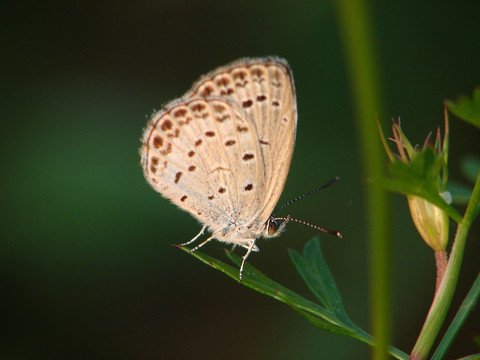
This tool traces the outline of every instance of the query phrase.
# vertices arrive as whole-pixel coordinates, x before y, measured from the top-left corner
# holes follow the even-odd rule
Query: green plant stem
[[[380,118],[384,118],[379,93],[379,77],[376,71],[378,67],[376,63],[372,32],[369,27],[371,23],[365,0],[340,0],[334,2],[337,8],[337,15],[346,53],[347,63],[352,81],[352,89],[357,119],[357,125],[365,174],[369,178],[383,178],[384,172],[384,160],[382,150],[375,123],[375,114]],[[370,276],[371,286],[370,291],[371,303],[372,328],[375,344],[373,359],[377,360],[386,359],[390,337],[390,307],[390,249],[389,242],[390,234],[388,204],[388,198],[384,189],[371,183],[367,186],[367,218],[370,253]]]
[[[478,176],[476,182],[471,198],[462,221],[459,223],[452,250],[444,276],[438,289],[435,294],[434,299],[420,334],[414,347],[411,354],[411,359],[420,360],[426,358],[444,321],[452,299],[458,279],[468,232],[476,214],[477,207],[480,202],[480,176]]]
[[[474,308],[480,294],[480,274],[478,274],[476,279],[469,292],[464,300],[461,305],[456,315],[439,345],[437,349],[433,355],[431,359],[434,360],[439,360],[443,359],[451,344],[455,338],[458,332],[469,314]]]

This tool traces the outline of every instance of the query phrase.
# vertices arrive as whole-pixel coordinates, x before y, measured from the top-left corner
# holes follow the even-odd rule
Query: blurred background
[[[3,54],[1,157],[1,320],[0,359],[368,359],[370,348],[362,343],[319,330],[284,305],[244,287],[171,245],[190,240],[201,228],[192,217],[176,208],[147,185],[139,163],[139,140],[149,115],[168,101],[182,95],[200,75],[241,57],[275,55],[288,59],[295,77],[299,116],[296,147],[282,203],[339,175],[341,182],[286,209],[284,214],[343,232],[343,240],[320,233],[321,244],[352,320],[369,332],[367,243],[365,237],[364,194],[365,177],[360,163],[348,73],[334,6],[331,2],[299,1],[187,1],[52,2],[46,3],[3,2],[1,6]],[[428,132],[443,124],[443,100],[471,93],[480,82],[480,44],[479,3],[429,3],[409,0],[400,2],[372,1],[371,9],[387,118],[381,119],[387,131],[390,117],[401,117],[404,130],[413,142],[422,143]],[[434,257],[412,225],[404,196],[392,195],[393,251],[393,345],[408,353],[412,348],[432,300],[435,283]],[[314,300],[288,258],[287,248],[299,250],[317,231],[293,222],[279,239],[258,242],[262,252],[253,254],[248,260],[271,278]],[[469,185],[461,172],[461,161],[467,154],[480,154],[479,130],[451,117],[450,179]],[[471,233],[450,320],[477,275],[480,246],[478,221]],[[450,358],[480,351],[472,339],[480,334],[480,311],[477,307],[465,324],[449,354]],[[202,251],[225,260],[222,243],[212,242]]]

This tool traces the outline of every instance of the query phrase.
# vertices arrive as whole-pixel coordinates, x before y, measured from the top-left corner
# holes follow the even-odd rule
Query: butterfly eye
[[[269,236],[273,235],[277,232],[279,227],[277,222],[275,220],[271,219],[268,223],[268,234]]]

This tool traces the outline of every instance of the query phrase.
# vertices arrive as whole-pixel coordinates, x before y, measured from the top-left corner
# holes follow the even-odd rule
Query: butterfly
[[[259,237],[269,238],[278,236],[284,229],[289,218],[274,218],[273,211],[285,186],[294,148],[297,123],[297,109],[294,83],[291,69],[285,60],[275,57],[241,59],[219,68],[201,77],[185,95],[168,103],[159,111],[152,115],[144,131],[140,153],[145,178],[153,188],[180,208],[188,212],[203,225],[201,231],[191,240],[179,246],[189,245],[195,241],[208,229],[212,235],[191,251],[196,250],[213,239],[247,249],[240,268],[239,277],[241,281],[245,262],[252,251],[259,251],[256,242]]]

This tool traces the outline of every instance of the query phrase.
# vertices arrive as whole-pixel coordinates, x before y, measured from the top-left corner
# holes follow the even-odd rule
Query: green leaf
[[[350,327],[340,321],[333,314],[316,304],[306,299],[294,292],[286,288],[269,278],[247,262],[244,267],[243,278],[241,284],[289,305],[296,311],[303,311],[316,318],[316,326],[333,333],[347,335],[356,338],[363,337],[357,334],[358,330]],[[239,282],[239,269],[231,266],[223,262],[198,251],[192,252],[186,247],[180,248],[208,265],[224,273]],[[229,259],[239,267],[243,259],[230,251],[226,250],[226,254]]]
[[[443,338],[432,357],[432,360],[439,360],[443,358],[450,347],[458,332],[469,314],[473,309],[477,301],[480,294],[480,273],[476,279],[465,299],[459,309],[456,315]]]
[[[426,199],[443,210],[453,219],[457,222],[461,222],[462,218],[456,209],[446,203],[444,199],[439,194],[440,190],[439,185],[439,170],[442,165],[442,154],[437,154],[430,148],[427,147],[420,151],[416,151],[409,164],[397,159],[391,163],[389,169],[391,177],[387,178],[382,181],[383,186],[389,190],[405,194],[415,195]]]
[[[480,360],[480,353],[472,355],[464,357],[463,357],[457,360]]]
[[[440,183],[439,178],[440,170],[442,166],[443,158],[443,154],[437,154],[431,147],[425,147],[424,149],[414,152],[409,164],[411,174],[419,179],[421,179],[425,186],[438,193],[442,189],[438,188]],[[390,171],[395,172],[394,168]]]
[[[333,282],[334,289],[331,286],[327,292],[329,297],[326,301],[330,304],[340,304],[340,309],[333,312],[314,303],[274,281],[248,263],[244,264],[243,277],[241,284],[286,304],[317,327],[336,334],[348,336],[366,343],[373,346],[374,342],[373,337],[352,323],[344,311],[340,296],[330,272],[321,255],[318,239],[312,239],[305,247],[304,254],[308,258],[307,263],[311,263],[321,261],[316,266],[323,276],[329,279],[326,283]],[[198,251],[192,252],[187,247],[180,247],[180,249],[193,256],[208,265],[224,273],[235,280],[239,281],[239,269]],[[389,353],[397,359],[408,359],[408,355],[393,347],[389,347]],[[225,250],[227,257],[235,264],[239,267],[243,259],[230,251]],[[338,314],[344,314],[339,317]]]
[[[460,96],[457,101],[447,100],[446,104],[448,108],[454,115],[463,120],[479,128],[480,128],[480,87],[477,87],[473,93],[472,98],[465,96]]]
[[[333,277],[323,257],[318,238],[314,238],[305,245],[303,252],[303,257],[297,252],[293,250],[289,251],[291,259],[305,282],[313,293],[322,303],[327,310],[335,314],[338,318],[347,323],[352,323],[346,314],[337,286]]]
[[[328,311],[320,306],[306,299],[294,292],[286,288],[269,278],[247,262],[244,267],[242,284],[266,295],[270,296],[291,306],[296,311],[305,311],[316,318],[316,326],[333,333],[350,336],[356,338],[360,338],[355,334],[356,330],[349,326],[350,324],[345,324]],[[242,258],[227,250],[226,254],[232,262],[233,262],[239,267],[242,261]],[[238,269],[235,278],[238,279]]]

